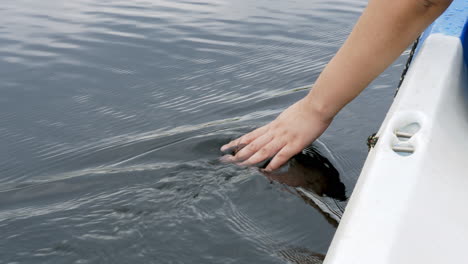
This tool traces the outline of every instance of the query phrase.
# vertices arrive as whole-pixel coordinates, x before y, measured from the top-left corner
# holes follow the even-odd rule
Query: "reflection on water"
[[[310,146],[295,156],[279,170],[274,172],[262,172],[268,179],[275,182],[281,183],[294,188],[287,191],[297,195],[308,204],[322,213],[326,220],[332,225],[337,226],[344,210],[344,205],[342,202],[346,201],[345,186],[340,180],[338,171],[328,159],[320,154],[320,153],[314,146]],[[291,247],[278,249],[277,254],[291,263],[323,263],[324,255],[314,252],[307,248]]]
[[[332,198],[338,199],[342,201],[346,200],[344,184],[339,180],[339,173],[330,161],[319,153],[312,145],[311,147],[304,149],[303,152],[298,154],[291,159],[285,168],[276,172],[266,174],[268,178],[288,185],[294,187],[301,187],[306,190],[311,191],[321,196],[325,195]]]
[[[271,160],[270,158],[255,165],[269,180],[281,183],[295,188],[298,196],[302,198],[305,202],[320,210],[331,224],[337,226],[344,210],[344,204],[338,202],[347,201],[345,186],[340,180],[338,171],[330,161],[319,152],[315,146],[311,145],[300,153],[296,155],[278,170],[273,172],[268,172],[263,170]],[[223,155],[233,156],[247,145],[237,145],[223,152]],[[219,159],[224,163],[224,156]]]
[[[331,224],[337,226],[344,210],[344,203],[347,199],[345,190],[345,186],[340,180],[338,171],[328,159],[322,155],[314,146],[310,146],[295,156],[284,166],[278,171],[269,173],[265,172],[264,173],[268,179],[290,186],[295,188],[296,194],[309,204],[321,212]]]
[[[315,145],[320,153],[297,156],[285,172],[268,177],[295,187],[273,184],[256,169],[240,168],[219,162],[219,146],[269,121],[290,104],[305,95],[311,84],[344,40],[365,4],[364,0],[233,1],[137,0],[86,0],[66,1],[2,0],[0,7],[0,204],[0,263],[285,263],[317,263],[326,252],[345,203],[353,187],[367,152],[364,141],[379,125],[393,96],[400,71],[400,60],[351,105],[345,108]]]

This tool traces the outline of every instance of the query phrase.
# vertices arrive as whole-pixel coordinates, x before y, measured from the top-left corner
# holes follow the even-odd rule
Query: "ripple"
[[[0,229],[4,238],[0,245],[7,253],[1,258],[4,263],[152,263],[321,263],[344,207],[342,183],[349,193],[365,156],[365,149],[360,148],[359,135],[373,127],[361,124],[372,119],[376,124],[385,111],[376,110],[367,115],[361,108],[350,106],[336,119],[348,121],[332,126],[317,143],[323,155],[340,175],[338,180],[311,177],[308,186],[288,186],[285,181],[273,181],[255,169],[240,168],[219,162],[219,146],[269,121],[307,92],[314,80],[342,43],[367,2],[338,0],[289,1],[163,0],[108,1],[82,0],[65,2],[21,0],[5,0],[0,7],[0,14],[5,22],[0,27],[0,66],[2,79],[0,105]],[[358,100],[370,107],[383,105],[382,94],[391,94],[393,71],[399,70],[397,65]]]

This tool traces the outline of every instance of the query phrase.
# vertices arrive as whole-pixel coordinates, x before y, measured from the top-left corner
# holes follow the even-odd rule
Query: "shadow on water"
[[[346,194],[345,185],[340,181],[339,172],[329,160],[319,152],[318,147],[311,145],[300,153],[296,155],[278,170],[273,172],[268,172],[261,170],[267,166],[271,159],[267,160],[256,165],[261,173],[272,183],[276,182],[288,187],[284,190],[299,197],[307,204],[318,210],[331,225],[337,227],[344,211],[345,203],[347,199]],[[263,240],[281,257],[293,263],[322,263],[325,255],[314,252],[307,248],[297,247],[285,244],[277,245],[274,242],[268,235],[264,235]],[[235,155],[239,151],[246,146],[240,146],[226,150],[223,154]],[[256,229],[258,233],[260,228],[253,223],[248,221],[246,216],[242,216],[244,223],[252,225],[251,229]]]
[[[282,168],[278,172],[264,173],[268,179],[290,186],[295,188],[296,192],[304,201],[320,211],[327,219],[333,225],[337,226],[344,211],[344,203],[347,200],[345,186],[340,180],[338,171],[328,159],[321,154],[315,146],[310,146],[295,156]]]

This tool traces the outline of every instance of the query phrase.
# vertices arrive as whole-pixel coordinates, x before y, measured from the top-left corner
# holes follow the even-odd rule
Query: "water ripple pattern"
[[[66,1],[3,0],[0,9],[0,226],[0,263],[321,263],[336,228],[317,207],[312,206],[282,184],[272,183],[256,170],[223,164],[218,161],[220,145],[272,119],[293,102],[305,95],[322,69],[344,41],[365,5],[365,0],[297,0],[291,1],[269,0],[251,1],[203,0],[199,1],[179,0],[88,0]],[[366,154],[364,139],[377,127],[391,101],[401,64],[401,58],[354,103],[346,107],[320,141],[328,158],[337,168],[350,194]]]

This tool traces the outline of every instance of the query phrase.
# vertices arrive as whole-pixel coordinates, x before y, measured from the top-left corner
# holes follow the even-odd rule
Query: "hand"
[[[315,109],[313,104],[306,97],[289,107],[272,122],[249,133],[221,147],[221,151],[240,146],[245,146],[233,156],[229,155],[222,158],[226,161],[238,163],[243,166],[250,166],[256,164],[273,157],[265,170],[270,171],[276,170],[289,160],[293,156],[301,151],[319,137],[331,123],[332,118],[325,118]]]

